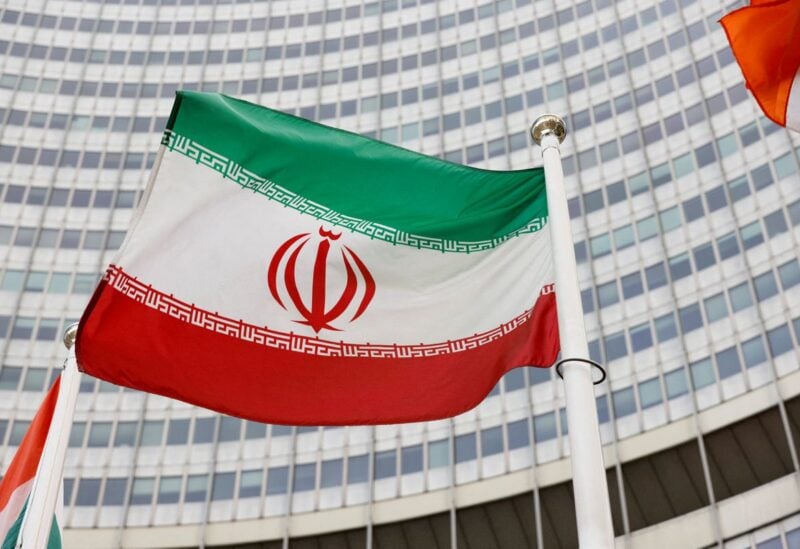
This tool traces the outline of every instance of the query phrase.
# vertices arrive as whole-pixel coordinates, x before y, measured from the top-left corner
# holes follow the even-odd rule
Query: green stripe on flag
[[[345,131],[331,128],[277,111],[221,95],[193,92],[179,92],[169,121],[166,142],[173,149],[213,168],[244,186],[241,170],[245,170],[264,182],[277,184],[301,201],[309,201],[324,208],[304,212],[321,218],[326,210],[354,219],[441,241],[485,243],[481,248],[491,247],[515,235],[535,231],[543,225],[547,215],[543,169],[539,168],[516,171],[488,171],[462,166],[423,155]],[[186,140],[183,147],[175,147],[175,136]]]
[[[28,501],[26,500],[25,504],[17,518],[8,531],[0,549],[14,549],[18,540],[23,521],[27,508]],[[62,549],[61,537],[61,533],[56,519],[54,516],[46,549]]]

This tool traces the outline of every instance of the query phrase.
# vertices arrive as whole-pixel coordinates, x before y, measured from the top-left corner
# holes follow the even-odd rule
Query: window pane
[[[742,343],[742,353],[744,358],[745,366],[748,368],[764,363],[766,360],[766,351],[763,343],[763,339],[760,335]]]
[[[683,368],[680,368],[664,374],[666,392],[669,399],[675,398],[688,393],[688,387],[685,372]]]
[[[724,379],[741,372],[741,365],[736,346],[718,352],[715,356],[719,373],[720,379]]]
[[[618,418],[634,413],[636,410],[636,405],[633,390],[631,387],[612,392],[612,400],[615,417]]]
[[[534,438],[535,442],[541,442],[552,439],[556,437],[556,427],[555,412],[550,412],[545,414],[539,415],[534,417]]]
[[[690,364],[690,368],[694,389],[700,389],[716,382],[710,358],[707,358]]]
[[[267,495],[285,494],[288,490],[288,467],[285,466],[281,467],[271,468],[268,470],[266,491]],[[366,482],[366,467],[365,469],[364,480]],[[365,461],[367,456],[362,456]]]
[[[316,463],[309,463],[307,464],[296,464],[294,469],[293,490],[295,492],[307,491],[315,489],[316,469]]]
[[[328,488],[342,485],[343,465],[343,459],[334,459],[332,460],[327,460],[322,462],[321,467],[321,471],[320,488]]]

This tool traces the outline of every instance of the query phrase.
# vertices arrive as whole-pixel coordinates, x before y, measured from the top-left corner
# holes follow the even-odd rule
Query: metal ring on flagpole
[[[600,370],[601,374],[601,378],[597,381],[593,381],[594,385],[597,385],[601,383],[606,379],[607,375],[606,371],[599,363],[595,361],[590,359],[580,358],[567,358],[561,360],[554,365],[555,369],[559,377],[563,379],[561,368],[562,364],[569,362],[580,362],[588,364],[595,367]]]

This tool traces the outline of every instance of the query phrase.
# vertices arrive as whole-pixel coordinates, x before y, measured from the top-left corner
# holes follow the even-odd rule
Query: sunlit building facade
[[[562,149],[591,354],[606,366],[610,378],[596,390],[616,534],[620,547],[800,547],[800,364],[800,163],[800,138],[765,120],[746,90],[717,20],[736,5],[716,0],[290,0],[112,0],[5,0],[0,15],[0,465],[5,470],[65,352],[60,335],[80,316],[97,280],[122,241],[146,181],[177,88],[225,93],[459,163],[494,169],[526,168],[542,162],[526,131],[538,115],[548,112],[564,116],[569,132]],[[328,428],[259,425],[84,377],[65,470],[64,517],[66,547],[295,547],[500,548],[577,546],[562,384],[551,369],[519,369],[508,373],[478,408],[451,420],[397,426]]]

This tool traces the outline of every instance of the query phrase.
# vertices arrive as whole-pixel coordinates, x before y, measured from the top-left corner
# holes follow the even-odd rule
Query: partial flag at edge
[[[1,549],[13,549],[17,542],[28,501],[34,482],[37,470],[43,451],[56,405],[61,378],[59,376],[54,383],[45,397],[5,474],[0,482],[0,533]],[[61,548],[60,525],[55,517],[48,544],[48,549]]]
[[[750,5],[739,9],[723,17],[720,21],[726,33],[735,57],[743,73],[748,86],[765,115],[776,123],[800,132],[800,33],[800,0],[781,0],[770,2],[762,0],[753,0]]]

